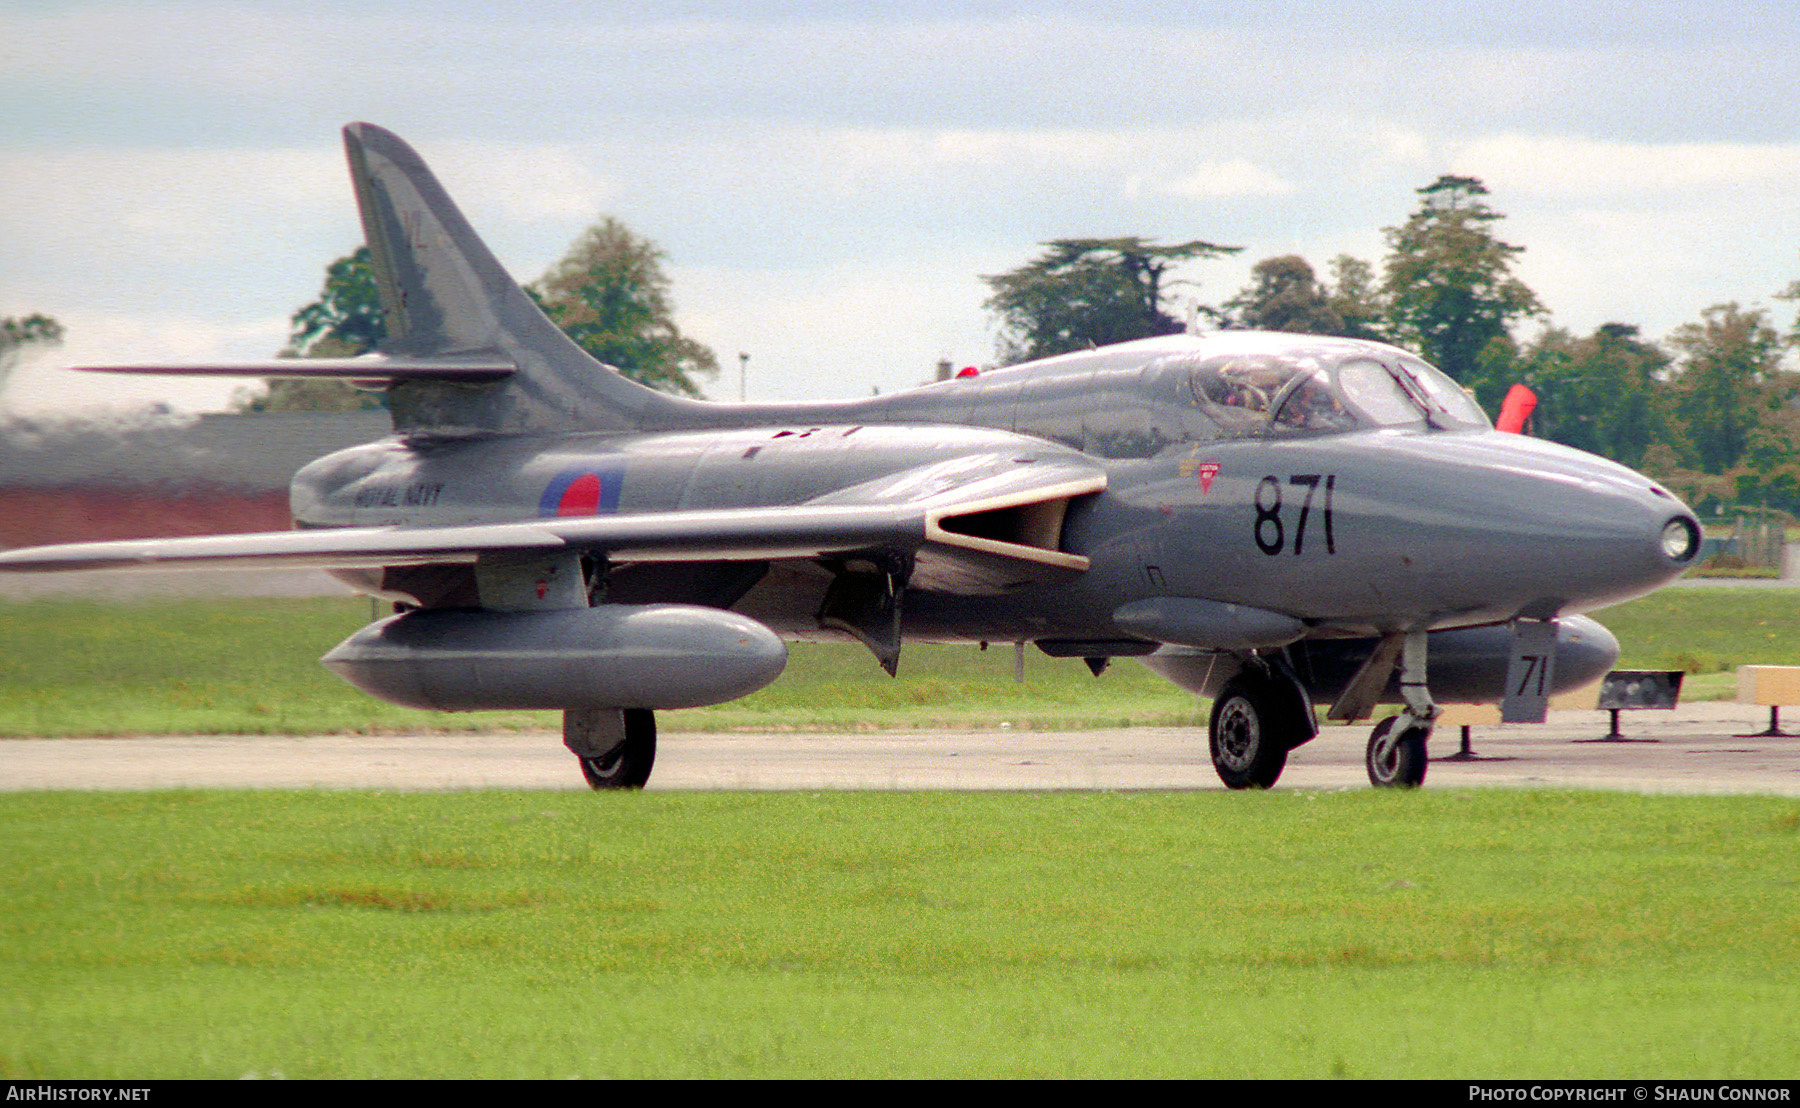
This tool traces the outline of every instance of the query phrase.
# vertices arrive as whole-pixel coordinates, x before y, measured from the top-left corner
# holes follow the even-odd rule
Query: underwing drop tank
[[[1435,698],[1445,703],[1494,703],[1504,699],[1514,631],[1509,623],[1430,632],[1428,643],[1431,689]],[[1613,666],[1621,655],[1617,639],[1601,624],[1586,616],[1567,616],[1557,621],[1554,674],[1549,692],[1556,695],[1600,680]],[[1315,702],[1329,704],[1343,693],[1376,646],[1375,639],[1310,639],[1289,646],[1289,655]],[[1201,696],[1216,697],[1241,666],[1228,655],[1214,652],[1172,650],[1141,658],[1141,662],[1170,681]],[[1402,703],[1398,674],[1389,678],[1377,701],[1385,704]]]
[[[418,610],[384,619],[359,630],[320,659],[334,673],[373,696],[408,707],[435,710],[634,708],[671,709],[711,705],[745,696],[771,683],[784,669],[788,651],[780,638],[762,623],[733,613],[693,605],[653,604],[542,611]]]

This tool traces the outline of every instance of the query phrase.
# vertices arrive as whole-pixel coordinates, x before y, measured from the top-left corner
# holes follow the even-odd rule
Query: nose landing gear
[[[1406,634],[1399,661],[1399,686],[1404,706],[1400,714],[1376,725],[1369,739],[1365,760],[1368,775],[1372,786],[1386,788],[1413,788],[1423,783],[1428,762],[1427,742],[1441,709],[1432,701],[1426,679],[1427,635],[1423,630]]]
[[[1418,787],[1425,778],[1427,764],[1426,743],[1430,733],[1430,727],[1413,724],[1403,727],[1399,726],[1400,717],[1390,717],[1377,724],[1369,740],[1366,755],[1366,767],[1371,784],[1377,787]]]

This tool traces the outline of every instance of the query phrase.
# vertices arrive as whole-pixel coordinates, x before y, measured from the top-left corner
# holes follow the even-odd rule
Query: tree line
[[[1704,512],[1730,505],[1759,505],[1800,513],[1800,376],[1783,368],[1785,350],[1800,344],[1800,319],[1784,331],[1763,308],[1717,303],[1657,344],[1631,323],[1607,322],[1583,337],[1553,325],[1546,307],[1513,270],[1524,247],[1501,241],[1488,189],[1477,177],[1446,175],[1418,190],[1418,207],[1400,224],[1382,231],[1388,249],[1380,268],[1347,254],[1330,260],[1324,280],[1303,257],[1282,254],[1255,263],[1249,285],[1219,305],[1190,304],[1187,321],[1174,309],[1180,297],[1167,271],[1177,261],[1222,257],[1242,249],[1197,241],[1165,246],[1135,238],[1054,240],[1037,259],[1006,273],[984,278],[992,294],[985,304],[1001,324],[997,353],[1006,364],[1107,343],[1180,331],[1202,318],[1214,327],[1307,333],[1379,340],[1411,350],[1441,368],[1495,414],[1511,385],[1522,382],[1538,396],[1531,433],[1617,460],[1663,481]],[[1800,302],[1799,280],[1774,296]],[[1521,344],[1515,334],[1534,322],[1538,333]]]

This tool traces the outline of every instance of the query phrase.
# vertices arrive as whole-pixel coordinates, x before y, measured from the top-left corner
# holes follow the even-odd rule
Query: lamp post
[[[741,351],[738,356],[740,363],[740,402],[744,402],[746,398],[746,387],[747,365],[750,355]]]

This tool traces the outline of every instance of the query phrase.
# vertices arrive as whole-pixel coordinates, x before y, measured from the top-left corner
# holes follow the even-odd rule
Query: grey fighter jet
[[[1318,711],[1348,721],[1400,704],[1368,741],[1368,775],[1376,786],[1417,786],[1439,702],[1502,702],[1506,719],[1541,719],[1549,694],[1594,680],[1617,660],[1616,640],[1584,613],[1646,593],[1678,575],[1696,556],[1701,532],[1690,510],[1655,482],[1600,457],[1496,430],[1451,380],[1406,351],[1365,341],[1247,332],[1168,336],[1071,354],[880,397],[835,403],[725,404],[674,398],[633,383],[575,347],[500,267],[413,149],[381,128],[353,123],[343,137],[388,326],[380,351],[363,357],[215,367],[133,366],[128,371],[343,377],[386,389],[395,435],[314,461],[292,479],[293,532],[63,545],[0,553],[0,570],[235,564],[321,566],[396,610],[328,652],[323,664],[376,697],[429,710],[561,709],[567,743],[593,788],[642,787],[655,757],[654,710],[718,703],[756,691],[783,671],[787,640],[853,637],[893,673],[905,641],[1030,643],[1051,656],[1084,658],[1097,675],[1112,658],[1135,658],[1192,693],[1214,698],[1209,747],[1220,778],[1232,788],[1273,786],[1291,750],[1317,735]]]

